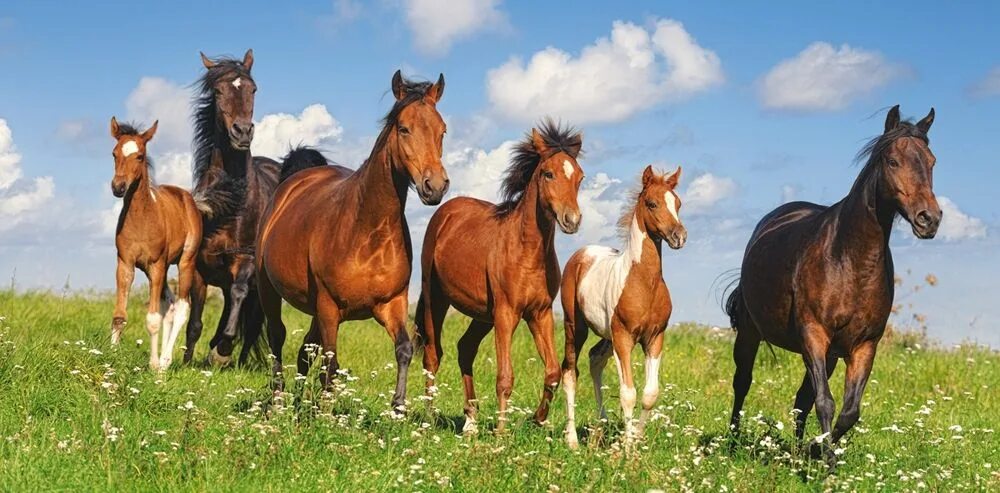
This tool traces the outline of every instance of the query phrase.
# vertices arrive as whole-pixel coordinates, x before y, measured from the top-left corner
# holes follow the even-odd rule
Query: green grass
[[[668,329],[661,378],[664,390],[643,442],[634,453],[623,452],[618,441],[621,426],[613,364],[605,374],[611,422],[603,426],[595,417],[593,394],[584,357],[578,395],[578,425],[591,429],[577,453],[564,446],[565,402],[560,389],[547,426],[533,425],[529,419],[540,393],[542,367],[526,328],[516,333],[514,409],[512,432],[497,437],[487,430],[469,438],[455,434],[462,417],[462,394],[454,347],[468,320],[453,315],[445,326],[445,358],[438,381],[441,393],[430,408],[421,400],[423,381],[417,357],[410,373],[408,416],[401,420],[391,418],[388,404],[394,384],[392,344],[375,322],[350,323],[340,332],[341,364],[351,371],[331,397],[308,392],[313,411],[266,406],[268,378],[263,368],[225,369],[177,365],[162,377],[146,369],[149,344],[143,321],[143,297],[134,297],[122,348],[111,349],[108,334],[113,302],[106,294],[0,293],[0,447],[0,490],[214,490],[333,491],[407,490],[521,491],[772,490],[997,490],[1000,486],[1000,391],[1000,355],[980,348],[940,349],[896,340],[883,342],[864,401],[861,422],[849,437],[834,475],[794,444],[790,406],[804,370],[798,356],[778,350],[776,358],[762,348],[746,408],[745,437],[731,442],[726,433],[731,402],[732,334],[688,324]],[[488,421],[495,412],[493,338],[485,341],[476,366],[483,416]],[[290,309],[285,312],[290,331],[284,360],[291,364],[309,320]],[[832,379],[838,404],[844,375],[842,364]],[[204,320],[212,328],[221,311],[215,300]],[[207,329],[195,357],[204,360],[211,331]],[[807,434],[819,434],[813,416]]]

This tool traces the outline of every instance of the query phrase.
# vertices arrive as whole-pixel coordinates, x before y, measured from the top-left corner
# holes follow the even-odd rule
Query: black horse
[[[830,207],[804,202],[787,203],[764,217],[757,226],[747,246],[738,283],[725,306],[737,335],[733,354],[736,366],[733,384],[735,395],[731,426],[735,434],[739,430],[741,409],[751,384],[753,364],[761,341],[801,354],[807,371],[793,405],[799,412],[795,434],[802,439],[806,419],[814,403],[824,437],[830,441],[823,447],[828,459],[832,459],[830,442],[836,443],[859,419],[860,403],[894,299],[894,268],[888,242],[895,218],[902,214],[920,239],[934,238],[943,214],[931,189],[935,156],[930,152],[927,134],[934,119],[934,110],[916,124],[901,122],[898,104],[889,111],[883,134],[869,142],[858,155],[858,159],[869,158],[847,197]],[[847,363],[844,407],[832,428],[835,406],[827,381],[840,357]]]

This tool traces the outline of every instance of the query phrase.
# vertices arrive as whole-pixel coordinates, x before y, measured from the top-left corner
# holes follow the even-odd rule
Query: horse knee
[[[412,358],[414,351],[413,342],[406,337],[404,331],[402,340],[397,339],[395,346],[396,360],[402,364],[409,364]]]
[[[152,336],[155,336],[159,332],[161,325],[163,317],[160,313],[156,312],[154,313],[148,313],[146,317],[146,324],[148,333]]]
[[[630,387],[622,386],[620,388],[620,398],[623,408],[627,410],[631,410],[634,409],[636,403],[637,393],[635,389]]]
[[[653,407],[657,399],[659,394],[659,389],[649,390],[644,391],[642,398],[642,406],[643,410],[650,411]]]
[[[558,384],[562,376],[560,367],[554,367],[552,368],[547,368],[545,372],[544,382],[547,387],[556,387]]]
[[[514,379],[512,375],[498,375],[496,387],[497,394],[500,399],[505,400],[509,398],[512,392]]]

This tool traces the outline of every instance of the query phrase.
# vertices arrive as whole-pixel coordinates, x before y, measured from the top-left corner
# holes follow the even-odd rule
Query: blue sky
[[[355,167],[366,155],[391,98],[387,92],[393,70],[429,79],[443,71],[448,85],[439,109],[449,122],[445,159],[457,193],[493,198],[511,143],[544,114],[562,118],[584,130],[584,229],[575,237],[559,236],[561,258],[586,243],[617,244],[613,224],[625,192],[645,165],[684,166],[681,215],[690,230],[690,243],[682,250],[665,252],[665,273],[675,301],[674,319],[723,324],[713,283],[718,275],[737,266],[750,229],[761,215],[789,198],[832,204],[846,193],[858,170],[851,160],[864,141],[880,131],[886,108],[900,103],[904,115],[920,118],[934,105],[938,114],[930,136],[937,161],[935,191],[947,200],[944,233],[932,242],[919,242],[903,227],[892,240],[898,269],[912,285],[933,272],[941,282],[901,301],[929,317],[929,333],[948,343],[970,338],[998,346],[996,288],[1000,265],[996,255],[1000,222],[993,189],[1000,180],[1000,118],[1000,36],[994,26],[1000,6],[983,1],[945,10],[930,2],[800,5],[796,3],[666,5],[662,2],[505,2],[490,0],[311,1],[286,4],[251,0],[205,9],[200,2],[21,2],[0,7],[0,278],[15,278],[18,287],[111,288],[114,268],[113,234],[108,226],[118,210],[108,188],[112,170],[107,122],[110,116],[162,123],[151,146],[161,182],[189,183],[189,85],[203,72],[197,53],[239,55],[252,46],[257,57],[253,72],[257,84],[255,152],[276,157],[291,143],[317,144],[334,160]],[[417,243],[432,210],[412,201],[407,210]]]

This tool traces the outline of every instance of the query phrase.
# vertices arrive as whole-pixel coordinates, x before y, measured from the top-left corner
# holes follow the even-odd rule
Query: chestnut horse
[[[450,199],[434,213],[427,228],[422,251],[422,289],[415,316],[417,330],[424,342],[424,367],[428,374],[429,392],[442,357],[441,334],[446,313],[451,305],[473,319],[457,346],[465,393],[465,432],[475,432],[477,408],[473,378],[473,362],[483,339],[495,325],[498,370],[496,388],[500,413],[496,431],[504,430],[508,401],[513,385],[511,346],[513,333],[521,318],[526,319],[545,367],[542,397],[535,414],[535,422],[543,422],[559,379],[559,368],[553,341],[552,302],[559,288],[560,270],[554,246],[555,224],[567,234],[576,233],[582,218],[576,198],[584,174],[577,161],[582,145],[582,135],[571,128],[561,128],[548,120],[516,146],[501,189],[502,201],[499,205],[468,197]]]
[[[733,383],[735,396],[730,428],[738,434],[742,407],[751,384],[755,356],[761,341],[801,354],[807,370],[793,405],[797,410],[796,437],[803,438],[806,419],[814,402],[825,442],[824,451],[828,460],[833,458],[829,442],[836,443],[859,419],[861,398],[870,374],[878,345],[894,302],[894,268],[888,241],[897,215],[903,215],[919,238],[934,238],[943,215],[931,187],[935,158],[929,148],[928,132],[934,119],[934,110],[916,124],[901,121],[898,104],[889,111],[883,134],[865,146],[857,158],[869,158],[846,197],[830,207],[799,201],[780,206],[760,220],[747,246],[738,283],[726,302],[726,311],[737,334],[733,355],[736,366]],[[832,428],[835,406],[827,380],[841,357],[847,364],[843,410]]]
[[[279,186],[262,219],[257,246],[258,283],[274,362],[275,391],[283,390],[282,353],[286,330],[281,318],[282,299],[314,317],[298,356],[298,373],[306,376],[310,365],[308,346],[321,344],[327,371],[321,378],[327,387],[338,368],[337,336],[341,322],[373,317],[385,327],[396,348],[397,383],[392,403],[394,411],[405,405],[406,376],[413,349],[406,328],[412,247],[404,211],[409,186],[415,187],[421,201],[427,205],[438,205],[450,184],[441,162],[445,124],[436,107],[445,89],[443,74],[435,84],[405,81],[398,70],[393,76],[391,88],[396,100],[368,158],[356,172],[337,166],[312,167],[293,174]]]
[[[196,270],[195,259],[202,235],[202,223],[198,208],[190,193],[177,187],[167,185],[155,186],[151,177],[152,162],[147,154],[147,145],[157,131],[158,121],[143,133],[130,124],[119,124],[113,116],[110,123],[111,134],[116,141],[113,151],[116,172],[110,186],[114,195],[125,200],[117,224],[115,242],[117,250],[117,296],[111,330],[112,344],[118,345],[125,326],[127,317],[126,306],[136,266],[145,273],[149,281],[150,296],[146,324],[150,339],[150,365],[152,369],[166,370],[171,365],[173,348],[181,328],[186,323],[190,308],[189,293]],[[179,273],[178,298],[175,302],[165,282],[168,266],[176,263]],[[159,336],[161,324],[165,325],[161,343]]]
[[[253,115],[256,84],[250,73],[254,60],[252,50],[248,50],[242,60],[201,56],[206,72],[197,83],[200,93],[195,102],[194,173],[195,195],[209,199],[239,201],[235,217],[220,218],[205,215],[205,237],[200,249],[198,260],[199,277],[195,280],[192,313],[186,336],[185,363],[190,361],[203,328],[202,320],[207,284],[221,287],[224,297],[224,309],[215,335],[210,342],[210,361],[225,366],[231,359],[234,340],[242,331],[244,343],[239,362],[246,362],[261,332],[263,318],[254,289],[254,244],[258,220],[279,181],[280,165],[271,159],[251,156],[250,147],[254,131]]]
[[[670,294],[662,275],[661,249],[663,240],[673,249],[682,248],[688,235],[678,215],[681,203],[676,190],[682,169],[666,174],[659,174],[649,165],[642,174],[641,189],[633,195],[618,224],[625,244],[621,251],[601,246],[589,246],[577,251],[567,263],[562,283],[561,296],[565,319],[565,355],[562,380],[567,399],[566,439],[570,447],[577,448],[578,442],[575,421],[575,394],[577,373],[577,357],[588,335],[588,327],[602,339],[590,349],[590,369],[601,419],[606,419],[602,390],[602,374],[613,347],[620,384],[620,399],[626,426],[626,442],[641,433],[659,393],[658,374],[664,332],[672,312]],[[637,341],[645,351],[645,385],[642,398],[642,409],[638,427],[633,425],[633,413],[636,402],[636,391],[632,376],[631,353]]]

